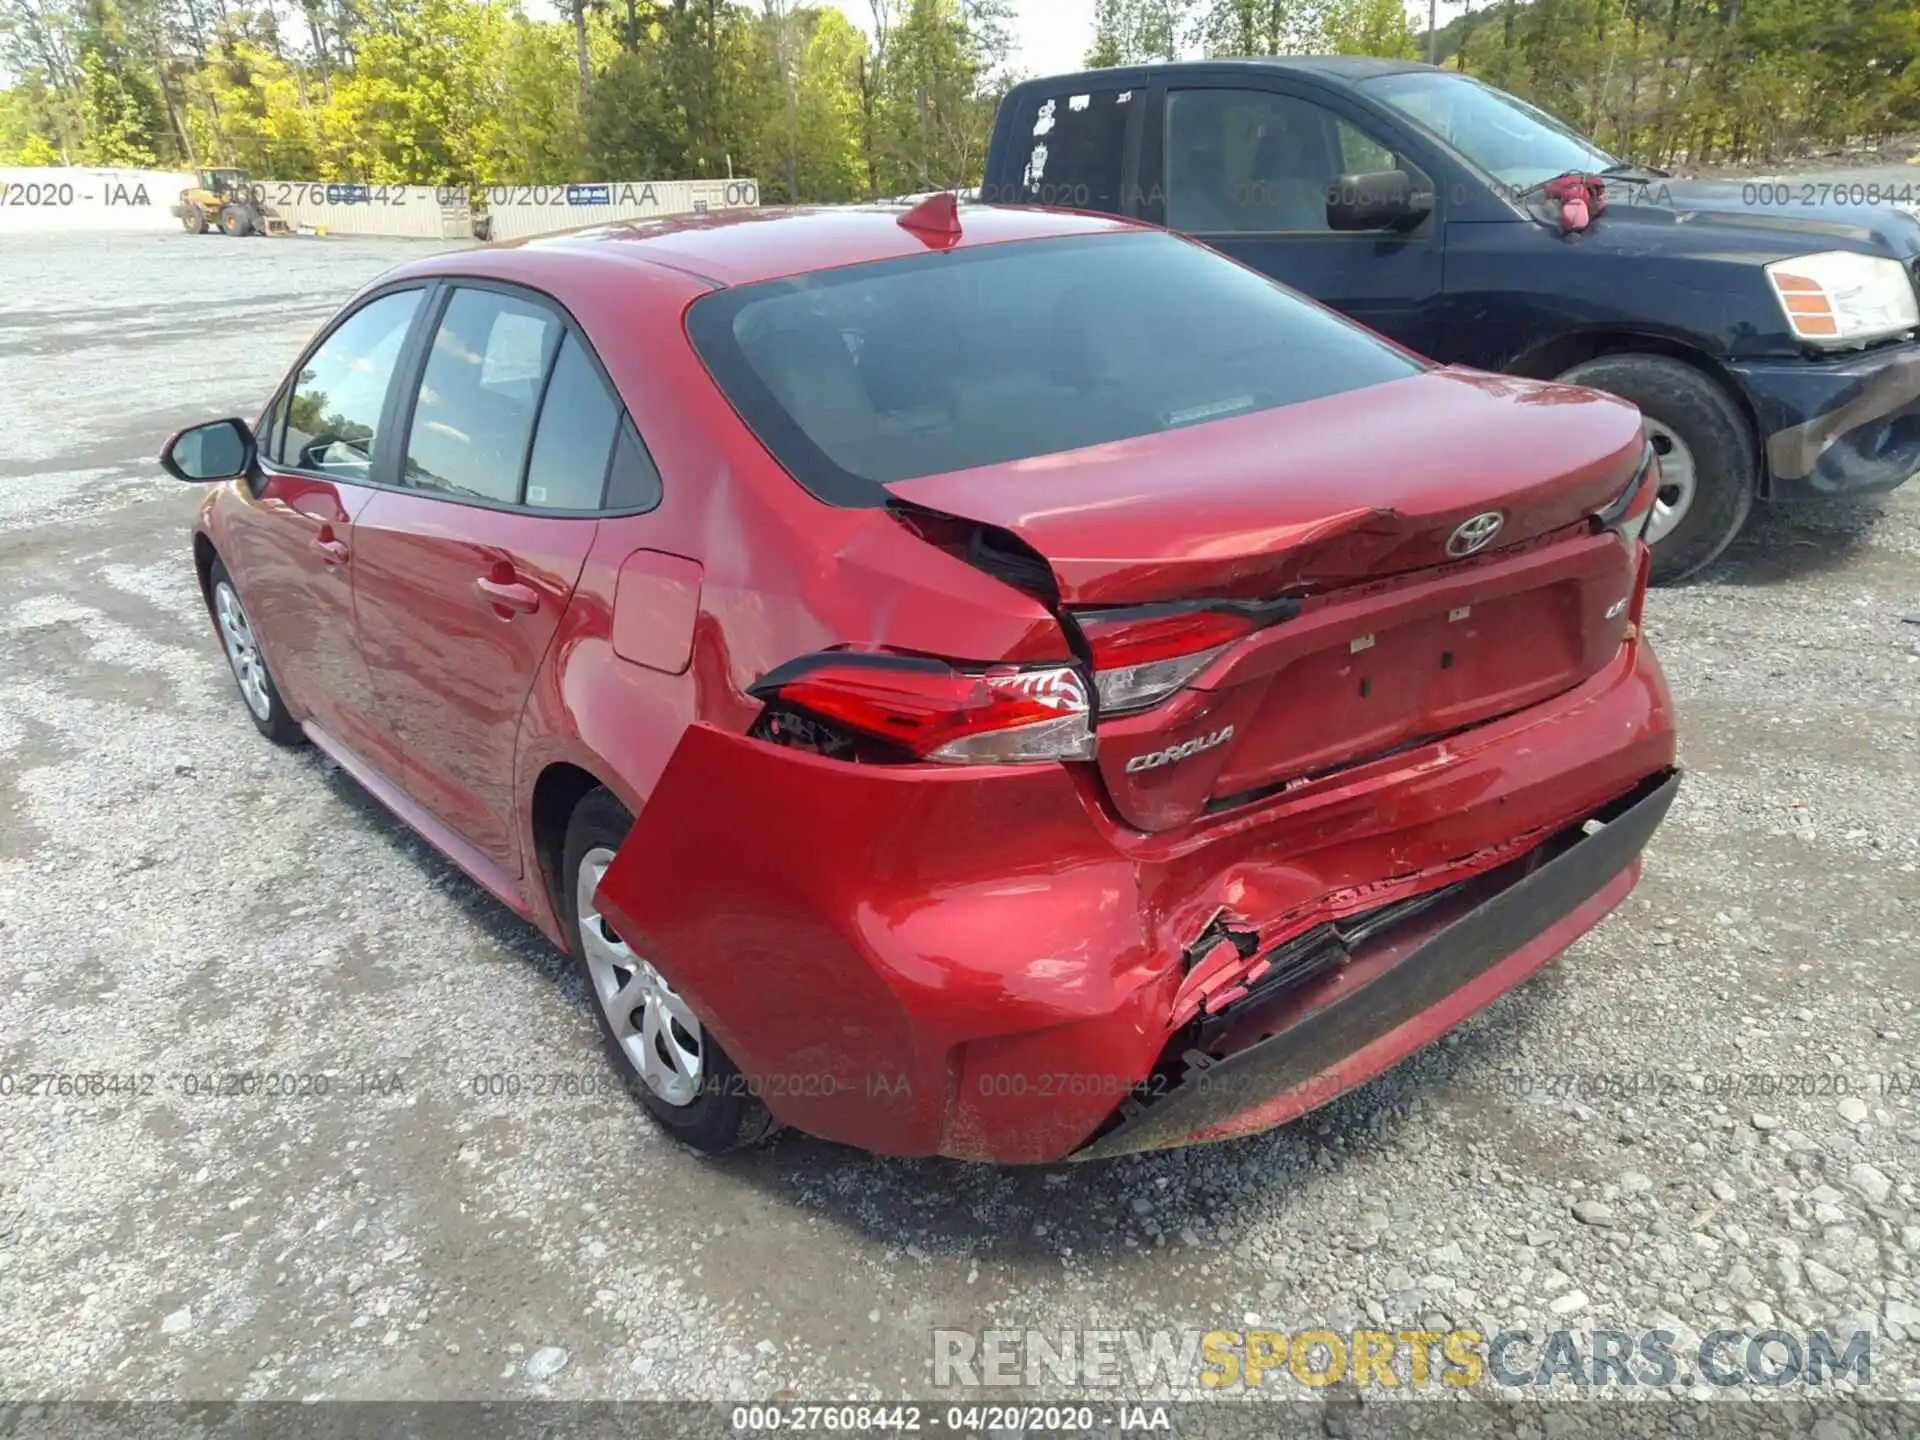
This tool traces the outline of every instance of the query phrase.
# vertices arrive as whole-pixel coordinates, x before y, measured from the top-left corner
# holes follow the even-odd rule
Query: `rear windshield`
[[[818,498],[844,505],[880,505],[889,482],[1031,458],[1257,412],[1416,374],[1420,365],[1373,335],[1207,249],[1166,233],[1145,232],[1012,243],[857,266],[714,292],[691,307],[687,326],[698,353],[743,418],[786,468]],[[1046,471],[1036,467],[1032,484],[1044,487]]]

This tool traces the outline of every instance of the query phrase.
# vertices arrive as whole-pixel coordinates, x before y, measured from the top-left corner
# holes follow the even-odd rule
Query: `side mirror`
[[[1423,220],[1433,209],[1432,191],[1419,188],[1413,176],[1404,170],[1395,170],[1344,174],[1334,181],[1327,195],[1327,223],[1334,232],[1407,229]]]
[[[229,418],[186,428],[176,433],[166,441],[159,455],[161,466],[174,478],[189,482],[205,482],[233,479],[251,472],[256,456],[256,442],[251,428],[244,420]]]

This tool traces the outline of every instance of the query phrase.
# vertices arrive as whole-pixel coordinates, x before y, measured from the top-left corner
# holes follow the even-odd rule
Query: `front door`
[[[1438,210],[1407,231],[1336,232],[1327,225],[1326,198],[1342,175],[1412,167],[1362,121],[1309,97],[1280,89],[1212,87],[1168,89],[1161,98],[1158,155],[1164,204],[1164,223],[1331,306],[1424,355],[1438,349],[1443,286],[1442,225]]]
[[[510,877],[522,873],[513,806],[516,745],[520,714],[591,548],[620,414],[618,402],[559,313],[526,291],[455,284],[446,293],[411,409],[404,460],[356,522],[356,607],[362,643],[383,705],[405,749],[407,791]]]
[[[390,384],[426,291],[417,286],[376,296],[348,315],[307,355],[271,410],[249,505],[238,512],[229,538],[235,574],[247,577],[242,598],[281,688],[293,709],[366,761],[398,779],[399,756],[356,641],[353,601],[357,520],[375,493],[367,482],[388,437],[379,433]]]

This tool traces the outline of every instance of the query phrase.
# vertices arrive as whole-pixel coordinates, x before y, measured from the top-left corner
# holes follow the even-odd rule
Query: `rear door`
[[[549,300],[517,287],[463,281],[447,285],[436,298],[433,332],[410,404],[402,406],[405,451],[359,520],[355,601],[361,641],[380,699],[406,751],[405,786],[412,795],[510,876],[521,873],[512,806],[516,738],[521,712],[593,542],[621,419],[620,405],[582,333]]]
[[[1324,93],[1275,81],[1259,87],[1171,85],[1156,91],[1142,151],[1142,217],[1165,224],[1314,297],[1424,355],[1440,348],[1443,285],[1443,196],[1435,195],[1435,211],[1406,231],[1335,232],[1327,226],[1326,197],[1342,175],[1398,168],[1409,170],[1422,188],[1432,190],[1432,180],[1375,118]]]

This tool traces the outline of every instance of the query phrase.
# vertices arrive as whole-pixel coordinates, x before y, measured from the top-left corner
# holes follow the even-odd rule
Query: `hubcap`
[[[1650,418],[1644,420],[1646,434],[1658,457],[1661,477],[1661,485],[1644,538],[1649,545],[1657,544],[1681,523],[1693,503],[1697,487],[1697,472],[1694,454],[1684,441],[1670,428]]]
[[[263,722],[271,719],[271,700],[265,663],[241,602],[229,583],[222,579],[215,588],[215,609],[226,652],[243,697],[253,713]]]
[[[576,902],[582,945],[595,996],[623,1050],[648,1087],[658,1098],[676,1107],[691,1104],[698,1095],[703,1072],[703,1037],[699,1020],[650,963],[636,955],[597,908],[596,894],[601,880],[614,857],[614,851],[603,847],[590,850],[582,859],[577,877]]]

